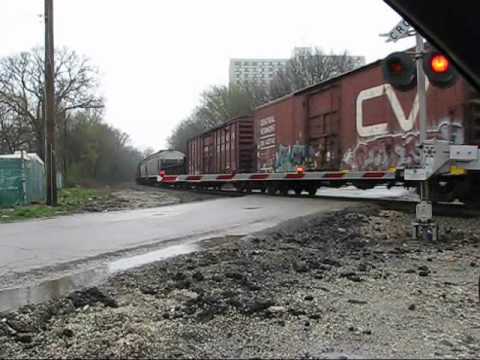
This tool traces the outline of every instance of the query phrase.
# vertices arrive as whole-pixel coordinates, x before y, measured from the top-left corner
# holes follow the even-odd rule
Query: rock
[[[198,272],[195,272],[192,276],[193,279],[200,282],[204,280],[205,278],[201,272],[197,271]]]
[[[83,308],[87,305],[92,306],[99,302],[104,304],[106,306],[114,308],[117,308],[118,306],[117,302],[111,297],[103,293],[96,287],[92,287],[85,290],[74,292],[67,297],[72,301],[74,308]]]
[[[284,327],[286,324],[285,320],[278,320],[276,323],[280,326]]]
[[[182,272],[178,272],[176,273],[172,276],[172,278],[173,280],[178,281],[184,280],[186,279],[186,275]]]
[[[444,346],[453,347],[454,345],[453,343],[446,339],[444,339],[440,341],[440,344]]]
[[[224,278],[222,276],[218,275],[214,275],[210,278],[214,281],[218,283],[223,282]]]
[[[408,310],[413,311],[417,310],[416,309],[416,305],[415,304],[411,304],[410,306],[409,304]]]
[[[425,272],[429,272],[430,271],[428,267],[426,266],[420,266],[419,265],[418,270]]]
[[[294,270],[299,273],[304,273],[308,272],[309,268],[306,262],[302,261],[298,262],[294,262],[293,265]]]
[[[422,277],[426,277],[429,276],[430,272],[428,271],[421,271],[417,274]]]
[[[317,314],[313,314],[309,315],[309,318],[313,320],[320,320],[321,318],[321,314],[315,313]]]
[[[340,233],[345,233],[348,231],[345,229],[340,227],[341,228],[339,228],[336,230]]]
[[[184,289],[180,290],[175,290],[170,293],[170,295],[180,302],[194,301],[198,299],[199,298],[199,294],[195,292]]]
[[[4,321],[0,322],[0,336],[13,336],[17,334],[17,331],[11,327],[7,324],[6,319],[2,319],[6,321]]]
[[[238,272],[228,272],[224,275],[228,278],[240,281],[244,281],[245,280],[245,276],[242,274]]]
[[[33,335],[30,333],[18,333],[17,335],[16,333],[15,339],[19,342],[25,343],[27,344],[32,342],[33,340]]]
[[[464,339],[463,338],[463,343],[468,344],[473,344],[477,343],[477,340],[471,335],[466,335]]]
[[[356,327],[352,326],[351,325],[348,329],[348,331],[353,332],[354,332],[358,329]]]
[[[248,314],[252,314],[263,311],[274,305],[274,302],[270,300],[262,299],[256,299],[246,304],[245,310],[244,312]]]
[[[185,280],[181,280],[177,281],[174,283],[174,287],[177,289],[189,289],[191,286],[191,281],[190,281],[186,279]]]
[[[343,272],[345,273],[341,273],[340,276],[342,278],[346,278],[351,281],[356,282],[361,282],[364,280],[358,276],[355,272]]]
[[[35,330],[31,323],[25,319],[15,317],[11,317],[4,322],[6,326],[6,329],[11,333],[9,334],[14,335],[17,333],[31,333],[35,332]]]
[[[471,262],[470,265],[472,267],[476,267],[477,266],[476,262]]]
[[[404,272],[407,274],[411,274],[416,273],[416,270],[414,269],[408,269]]]
[[[307,301],[313,301],[314,299],[315,298],[311,295],[308,295],[304,297],[304,300]]]
[[[360,305],[364,305],[368,303],[368,302],[364,300],[354,299],[350,299],[349,298],[348,303]]]
[[[310,323],[308,320],[304,322],[304,326],[306,327],[310,327]]]
[[[366,335],[371,335],[372,333],[372,331],[370,330],[364,330],[362,333]]]
[[[165,319],[170,319],[170,314],[168,312],[164,312],[162,315],[162,318]]]
[[[336,267],[340,267],[342,266],[340,262],[332,259],[326,258],[328,259],[325,259],[321,262],[325,265],[328,265]]]
[[[245,286],[251,291],[257,291],[261,290],[261,287],[258,285],[250,281],[246,281],[248,282],[245,282],[244,286]]]
[[[358,265],[358,271],[365,272],[369,269],[368,268],[366,264],[362,263]]]
[[[140,287],[140,290],[143,294],[148,295],[154,295],[158,294],[158,289],[151,287],[147,285],[148,286],[144,286]]]
[[[267,310],[269,313],[274,314],[279,314],[286,313],[287,311],[287,309],[285,307],[281,306],[270,306]]]
[[[74,334],[73,330],[72,330],[68,328],[64,328],[62,331],[62,335],[66,337],[70,338],[74,336]]]
[[[291,315],[296,316],[301,316],[306,315],[306,312],[304,310],[300,309],[293,308],[289,308],[288,311]]]

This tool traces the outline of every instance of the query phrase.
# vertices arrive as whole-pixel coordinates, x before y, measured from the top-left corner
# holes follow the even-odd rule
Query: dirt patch
[[[480,351],[480,317],[478,301],[479,229],[478,219],[439,218],[446,232],[443,242],[431,243],[410,240],[410,217],[405,214],[369,207],[339,212],[322,218],[311,217],[288,223],[272,231],[243,238],[209,243],[208,251],[185,255],[116,276],[104,286],[87,290],[61,300],[0,316],[0,357],[103,357],[166,357],[199,358],[238,357],[275,358],[373,358],[479,357]]]
[[[81,210],[87,212],[104,212],[129,209],[136,209],[158,207],[190,202],[214,199],[219,197],[216,195],[206,194],[168,189],[163,188],[129,184],[121,187],[117,187],[111,190],[109,197],[94,199],[86,206]]]

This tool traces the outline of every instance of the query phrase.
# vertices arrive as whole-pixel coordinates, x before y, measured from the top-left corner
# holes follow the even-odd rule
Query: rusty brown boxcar
[[[243,116],[231,120],[222,125],[208,131],[189,140],[187,144],[188,173],[194,175],[203,174],[207,174],[251,172],[254,171],[254,147],[253,118],[249,116]]]
[[[354,71],[305,89],[257,108],[254,115],[257,171],[277,172],[294,171],[299,165],[309,170],[330,170],[335,169],[358,170],[386,170],[393,167],[400,168],[420,163],[420,153],[418,149],[418,101],[416,88],[407,92],[398,92],[385,83],[381,67],[381,61],[377,61]],[[453,87],[445,89],[436,88],[427,84],[428,132],[430,138],[446,139],[456,144],[480,145],[480,106],[472,89],[462,78]]]

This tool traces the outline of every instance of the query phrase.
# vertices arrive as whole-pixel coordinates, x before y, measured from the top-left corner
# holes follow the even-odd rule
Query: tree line
[[[283,70],[278,71],[268,86],[261,86],[254,83],[231,84],[227,86],[213,86],[203,92],[200,96],[200,103],[187,118],[183,119],[174,129],[167,141],[170,148],[186,152],[188,139],[217,126],[235,117],[250,114],[254,111],[255,107],[284,96],[303,88],[322,82],[363,65],[363,58],[350,56],[347,51],[340,55],[326,55],[319,47],[290,59]]]
[[[98,71],[91,63],[89,59],[68,48],[60,48],[55,51],[55,71],[57,142],[56,140],[57,167],[63,173],[67,184],[74,184],[87,181],[111,183],[130,180],[134,177],[137,164],[144,156],[129,144],[129,136],[123,132],[104,122],[103,117],[104,100],[98,94],[99,78]],[[44,72],[44,49],[36,48],[29,51],[0,59],[0,154],[6,154],[21,150],[37,153],[43,160],[45,155]]]

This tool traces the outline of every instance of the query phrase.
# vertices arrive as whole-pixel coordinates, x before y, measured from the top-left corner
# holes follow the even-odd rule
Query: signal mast
[[[386,42],[394,42],[412,36],[416,36],[416,52],[396,52],[389,55],[383,63],[383,71],[385,80],[399,91],[408,91],[417,86],[417,93],[419,105],[419,124],[420,132],[419,137],[421,156],[421,168],[425,170],[428,160],[426,154],[427,129],[428,123],[426,90],[428,86],[427,78],[431,85],[442,88],[446,88],[454,85],[458,77],[457,73],[447,56],[435,50],[430,49],[425,52],[424,40],[420,34],[413,29],[406,21],[402,20],[397,26],[388,33],[379,35],[387,37]],[[417,175],[422,169],[410,169],[405,171],[405,179],[419,180],[420,190],[420,201],[416,208],[416,220],[413,224],[413,238],[422,237],[429,240],[438,240],[438,226],[433,220],[431,189],[432,187],[431,181],[426,174]]]

